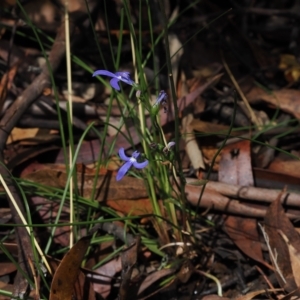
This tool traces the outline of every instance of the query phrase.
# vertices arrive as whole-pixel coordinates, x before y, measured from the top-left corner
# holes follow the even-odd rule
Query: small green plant
[[[159,123],[159,113],[167,113],[167,95],[165,91],[160,91],[157,98],[152,105],[147,94],[144,96],[138,83],[134,82],[130,77],[128,72],[119,72],[113,73],[106,70],[98,70],[93,73],[93,76],[102,75],[111,77],[110,84],[114,89],[120,91],[119,81],[134,86],[140,102],[138,106],[142,106],[142,111],[139,109],[139,115],[134,115],[134,107],[128,108],[132,112],[131,117],[139,119],[141,124],[146,124],[145,111],[151,116],[151,129],[140,133],[145,135],[140,137],[142,141],[149,141],[143,144],[146,157],[143,162],[136,161],[140,155],[139,151],[134,151],[131,157],[126,156],[123,148],[119,148],[119,156],[125,163],[119,170],[116,177],[117,181],[121,180],[130,168],[133,166],[137,169],[144,169],[149,163],[149,167],[145,169],[146,177],[145,183],[150,191],[150,197],[153,207],[153,211],[157,216],[162,217],[163,215],[158,203],[157,194],[159,190],[159,198],[163,200],[168,213],[168,219],[175,225],[174,230],[176,237],[180,239],[180,232],[178,229],[178,221],[175,212],[175,205],[176,201],[171,192],[173,190],[170,178],[172,168],[175,168],[173,149],[175,142],[173,141],[167,143],[161,127]],[[169,235],[164,230],[164,226],[158,226],[161,238],[166,242],[165,238]],[[162,219],[158,218],[156,223],[161,225]],[[162,106],[165,112],[161,112],[160,108]]]

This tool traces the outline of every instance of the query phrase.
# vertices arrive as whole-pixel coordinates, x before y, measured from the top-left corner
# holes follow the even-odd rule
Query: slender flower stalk
[[[102,75],[107,76],[112,78],[110,81],[110,85],[115,89],[119,91],[120,89],[119,82],[121,81],[132,86],[136,86],[136,84],[130,77],[130,73],[128,72],[119,72],[113,73],[109,71],[105,70],[98,70],[94,72],[92,76],[94,77],[100,75]]]
[[[117,174],[116,179],[117,181],[121,180],[132,166],[133,166],[138,169],[142,169],[146,167],[150,161],[146,160],[140,163],[136,161],[138,160],[137,159],[140,154],[138,151],[133,152],[132,156],[130,157],[126,156],[124,149],[125,148],[120,148],[119,151],[119,155],[121,159],[125,161],[125,163],[119,170]]]

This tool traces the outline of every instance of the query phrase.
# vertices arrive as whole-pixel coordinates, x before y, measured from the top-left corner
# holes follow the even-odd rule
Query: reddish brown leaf
[[[258,168],[253,168],[254,178],[255,176],[255,182],[261,187],[276,189],[281,189],[285,187],[286,187],[290,190],[300,191],[299,190],[299,178],[295,177],[290,174],[285,174],[283,177],[283,174],[279,172],[276,172],[269,170]]]
[[[286,112],[290,113],[298,119],[300,118],[300,91],[293,89],[283,89],[275,91],[272,91],[272,93],[268,93],[260,88],[255,86],[251,90],[246,96],[249,102],[255,102],[259,100],[263,100],[274,107],[277,107]]]
[[[119,291],[119,299],[122,300],[128,300],[136,298],[138,290],[138,286],[136,285],[131,284],[131,280],[133,268],[137,261],[137,257],[140,244],[140,236],[138,236],[135,240],[135,242],[127,248],[123,250],[121,254],[122,268],[122,279]]]
[[[115,176],[112,171],[110,171],[104,168],[100,168],[99,175],[96,184],[95,200],[102,201],[109,199],[110,200],[135,199],[146,198],[148,195],[143,180],[127,176],[124,177],[120,183],[116,181]],[[68,176],[66,170],[65,165],[45,165],[35,164],[34,170],[28,171],[28,169],[23,172],[21,176],[26,179],[29,180],[52,187],[65,188]],[[81,165],[77,165],[77,177],[78,181],[77,184],[82,196],[86,198],[90,199],[93,191],[95,176],[95,172]]]
[[[54,275],[51,286],[50,295],[50,300],[58,300],[73,299],[75,292],[74,286],[78,277],[80,269],[81,264],[88,247],[89,247],[91,237],[87,236],[80,239],[66,254],[57,269]],[[80,298],[81,294],[76,294],[76,299],[94,299],[93,298],[92,295],[88,296],[92,298],[88,298],[86,294],[84,297],[86,298]],[[78,292],[78,289],[75,291]]]
[[[227,233],[238,247],[248,256],[254,260],[259,262],[271,269],[274,269],[268,263],[264,261],[262,253],[261,246],[258,233],[256,220],[251,219],[247,218],[228,216],[225,222],[225,229]]]
[[[280,275],[277,269],[276,271],[277,279],[280,284],[286,291],[291,292],[297,289],[297,285],[294,277],[293,270],[290,257],[289,250],[288,246],[283,237],[283,235],[285,236],[294,249],[300,250],[300,240],[299,235],[295,229],[293,225],[287,217],[284,211],[280,202],[280,196],[270,206],[266,214],[265,219],[265,230],[267,234],[269,240],[269,244],[272,251],[277,253],[276,258],[276,263],[282,276]],[[272,263],[276,269],[274,262]],[[297,278],[300,274],[296,274]],[[282,277],[285,279],[283,281]]]
[[[285,241],[289,252],[292,269],[294,276],[295,282],[298,288],[300,287],[300,253],[290,242],[286,235],[280,230],[278,232],[282,237],[284,241]]]
[[[281,160],[277,158],[275,158],[271,163],[268,168],[270,170],[279,173],[296,177],[300,178],[299,168],[300,170],[300,161],[295,159],[296,160]]]
[[[148,214],[153,212],[143,180],[127,176],[124,177],[120,183],[115,180],[115,176],[111,171],[101,168],[99,174],[96,185],[95,200],[103,202],[110,207],[124,214],[139,215]],[[26,179],[49,186],[60,188],[65,188],[67,180],[67,175],[65,166],[61,165],[48,165],[34,164],[24,170],[21,176]],[[78,164],[77,169],[78,188],[83,197],[90,199],[92,194],[95,177],[95,170],[79,165]],[[56,216],[55,215],[57,204],[51,202],[43,203],[43,207],[39,212],[43,219]],[[40,204],[35,197],[34,200],[36,204]]]
[[[81,300],[86,300],[84,299],[91,300],[95,300],[95,295],[92,283],[91,283],[89,277],[88,279],[86,275],[85,274],[90,272],[85,269],[80,269],[78,275],[78,277],[74,285],[74,289],[76,297],[76,299]],[[53,257],[47,256],[47,259],[50,264],[51,268],[54,272],[56,271],[61,262]]]
[[[3,276],[13,272],[17,270],[17,268],[15,264],[11,262],[0,262],[0,276]]]
[[[92,283],[93,283],[94,291],[100,294],[103,298],[107,298],[110,293],[111,289],[111,282],[113,278],[114,275],[122,270],[121,257],[119,257],[110,261],[104,265],[95,270],[96,273],[99,273],[99,275],[96,275],[92,273],[90,276]]]
[[[152,205],[149,199],[150,198],[141,198],[143,199],[138,199],[134,200],[130,199],[116,200],[107,200],[105,203],[110,207],[126,215],[130,214],[131,215],[142,215],[149,214],[153,213],[153,210]]]

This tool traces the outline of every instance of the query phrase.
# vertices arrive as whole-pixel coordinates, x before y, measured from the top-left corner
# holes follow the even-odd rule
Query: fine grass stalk
[[[68,123],[69,133],[69,166],[73,166],[74,143],[72,126],[73,122],[73,115],[72,92],[72,81],[71,62],[70,39],[69,17],[68,8],[68,1],[65,4],[65,22],[66,56],[67,81],[67,94],[68,99],[67,108]],[[74,200],[73,196],[74,188],[73,189],[74,177],[71,173],[72,178],[71,179],[69,188],[70,200],[70,224],[74,221]],[[69,237],[70,241],[70,248],[74,247],[73,246],[74,236],[73,226],[70,225],[70,235]],[[68,173],[70,168],[67,168]]]

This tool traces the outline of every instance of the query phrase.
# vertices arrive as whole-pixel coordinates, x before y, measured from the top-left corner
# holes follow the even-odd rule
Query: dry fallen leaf
[[[268,168],[269,170],[280,173],[286,175],[288,175],[296,177],[300,177],[299,168],[300,170],[300,161],[295,159],[286,160],[282,160],[278,158],[275,158],[271,163]]]
[[[37,134],[39,130],[39,128],[26,128],[26,129],[15,127],[12,131],[7,141],[7,144],[10,144],[14,142],[23,140],[25,139],[34,138]]]
[[[119,184],[115,178],[115,174],[111,171],[104,168],[100,168],[99,175],[95,186],[96,190],[95,196],[97,201],[112,200],[135,199],[139,199],[148,197],[147,191],[144,184],[143,180],[127,176],[125,176]],[[52,187],[65,188],[68,176],[67,174],[65,165],[61,165],[43,164],[45,165],[35,164],[33,169],[28,169],[22,173],[22,177],[29,180]],[[95,175],[95,169],[91,170],[82,165],[77,165],[76,167],[77,173],[78,187],[81,192],[83,197],[90,199],[94,187]]]
[[[75,292],[74,286],[79,274],[81,264],[88,247],[89,247],[90,243],[91,236],[87,236],[80,239],[66,254],[62,260],[55,273],[52,282],[50,292],[50,296],[49,300],[60,300],[73,299]]]
[[[299,282],[299,274],[298,272],[296,280],[295,275],[293,272],[292,259],[290,256],[291,247],[290,250],[283,238],[284,235],[289,242],[290,245],[297,250],[300,249],[300,240],[299,235],[295,229],[293,225],[287,217],[280,202],[280,195],[270,206],[266,214],[264,221],[265,225],[264,229],[267,235],[268,242],[271,250],[275,256],[275,261],[273,258],[272,263],[276,271],[275,273],[278,281],[282,288],[283,288],[288,292],[292,292],[298,288]],[[298,296],[300,295],[298,292]],[[281,233],[280,235],[279,230]]]
[[[113,279],[114,275],[122,270],[121,258],[120,256],[117,258],[115,258],[111,260],[105,264],[96,269],[95,272],[90,274],[89,273],[89,278],[91,278],[91,282],[93,283],[94,291],[99,294],[104,298],[107,298],[111,291],[111,282]],[[98,273],[97,275],[95,274],[94,273]]]
[[[126,215],[140,215],[152,213],[153,211],[151,203],[148,197],[147,191],[143,180],[128,176],[124,177],[121,182],[117,182],[113,173],[113,172],[104,168],[100,168],[99,175],[95,187],[96,191],[94,194],[97,201],[105,203],[108,206]],[[27,167],[21,175],[22,178],[41,184],[53,187],[64,189],[66,185],[68,174],[67,176],[65,165],[49,165],[33,164]],[[81,191],[83,197],[90,199],[93,191],[95,178],[95,169],[91,169],[79,164],[76,169],[77,171],[77,178],[79,191]],[[49,208],[45,207],[44,211]]]
[[[275,108],[279,108],[284,111],[294,116],[298,119],[300,118],[300,91],[293,89],[283,89],[275,91],[268,93],[264,90],[260,88],[255,86],[250,91],[246,96],[248,101],[252,103],[258,102],[260,100],[264,101],[271,105]]]
[[[183,134],[185,141],[185,148],[187,155],[188,155],[192,165],[195,170],[201,169],[205,169],[205,165],[203,160],[203,156],[201,150],[200,150],[196,139],[192,128],[190,124],[193,119],[193,114],[189,113],[188,115],[184,116],[182,120]]]
[[[140,245],[140,236],[137,236],[137,237],[132,245],[131,245],[127,248],[123,250],[121,254],[122,270],[121,278],[122,278],[118,298],[120,300],[126,300],[135,299],[137,295],[138,290],[138,286],[132,284],[131,279],[132,275],[133,267],[137,262],[137,258]]]
[[[289,251],[291,264],[293,272],[294,278],[298,288],[300,287],[300,254],[299,250],[295,249],[295,248],[290,242],[286,235],[280,230],[279,229],[279,234],[281,235],[283,239],[286,243]]]

